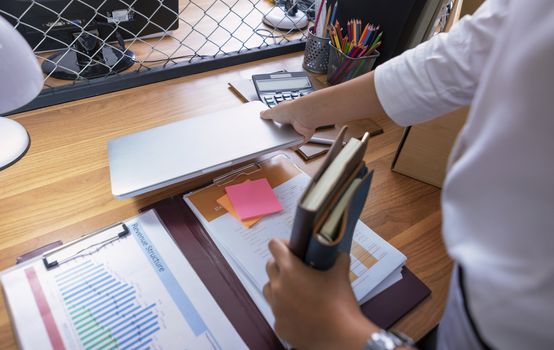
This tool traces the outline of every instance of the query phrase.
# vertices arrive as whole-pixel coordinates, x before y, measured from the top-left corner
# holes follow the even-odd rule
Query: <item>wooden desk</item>
[[[135,215],[138,209],[172,194],[180,193],[186,189],[186,185],[180,184],[133,199],[117,200],[111,194],[107,153],[107,142],[114,137],[189,117],[238,105],[240,102],[227,87],[227,82],[249,77],[255,73],[284,69],[295,70],[300,68],[301,54],[293,54],[285,56],[228,68],[74,102],[17,115],[16,119],[26,127],[31,137],[31,147],[27,155],[13,166],[0,172],[0,270],[14,265],[17,256],[53,241],[61,239],[66,242],[99,228]],[[442,312],[447,292],[451,263],[445,252],[440,234],[441,218],[438,189],[392,172],[390,166],[403,130],[387,119],[376,120],[384,129],[384,133],[370,140],[365,160],[375,171],[371,192],[361,217],[364,222],[408,256],[407,264],[433,291],[431,296],[397,324],[396,328],[418,339],[436,325]],[[2,297],[0,304],[0,349],[10,349],[16,346],[8,314]],[[310,174],[317,168],[317,163],[306,164],[292,153],[293,158]]]

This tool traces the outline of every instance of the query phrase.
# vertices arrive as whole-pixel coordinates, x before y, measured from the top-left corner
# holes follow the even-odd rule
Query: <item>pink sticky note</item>
[[[282,210],[282,206],[280,204],[266,178],[256,180],[235,185],[227,186],[225,189],[230,200],[240,219],[243,220],[278,212]]]
[[[243,224],[246,228],[250,228],[256,223],[263,218],[261,217],[257,217],[245,220],[241,220],[236,211],[232,205],[227,194],[226,194],[218,199],[217,198],[217,203],[219,204],[226,210],[234,217]]]

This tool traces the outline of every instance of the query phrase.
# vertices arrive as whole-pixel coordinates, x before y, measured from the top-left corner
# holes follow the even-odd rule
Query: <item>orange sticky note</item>
[[[245,227],[250,228],[262,218],[262,216],[255,218],[245,220],[241,220],[235,210],[230,201],[228,196],[226,194],[218,199],[217,198],[217,203],[223,207],[226,210],[234,217],[245,226]]]
[[[241,220],[253,218],[278,212],[282,210],[282,207],[274,193],[266,178],[255,180],[225,187],[225,190],[234,209]]]

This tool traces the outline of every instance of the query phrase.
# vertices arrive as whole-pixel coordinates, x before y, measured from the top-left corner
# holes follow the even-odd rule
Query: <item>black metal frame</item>
[[[305,49],[305,40],[299,38],[298,40],[273,46],[251,49],[210,58],[204,58],[191,62],[185,62],[144,69],[140,71],[125,73],[65,86],[49,88],[28,104],[9,113],[9,115],[90,97],[172,79],[216,69],[300,51]]]

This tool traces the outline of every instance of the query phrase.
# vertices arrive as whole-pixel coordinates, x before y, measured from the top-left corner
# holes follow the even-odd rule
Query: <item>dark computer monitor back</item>
[[[97,26],[102,38],[108,41],[116,41],[115,35],[110,35],[114,28],[113,22],[119,21],[119,33],[126,39],[154,34],[177,29],[179,25],[178,14],[178,0],[84,0],[80,1],[68,0],[0,0],[0,14],[14,25],[18,24],[17,29],[26,39],[35,51],[52,50],[66,48],[74,39],[74,33],[82,30],[78,27],[84,27],[89,23],[94,26],[95,22],[101,24]]]

